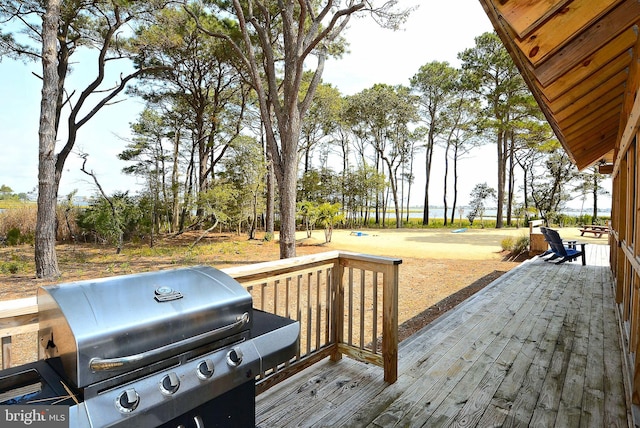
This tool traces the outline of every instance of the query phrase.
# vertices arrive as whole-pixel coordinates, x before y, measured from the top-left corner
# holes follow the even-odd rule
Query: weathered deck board
[[[475,323],[469,322],[459,325],[455,328],[445,327],[442,332],[448,334],[440,343],[437,348],[432,348],[428,355],[434,355],[439,358],[426,359],[423,363],[410,368],[406,371],[418,380],[410,390],[406,391],[402,398],[398,400],[388,409],[380,415],[376,423],[381,426],[389,426],[391,420],[404,418],[406,413],[413,413],[408,418],[412,420],[425,420],[438,406],[446,397],[443,392],[447,393],[450,389],[449,385],[455,385],[459,380],[491,344],[495,340],[495,336],[483,335],[482,332],[488,328],[498,334],[511,319],[512,315],[520,309],[520,301],[509,299],[509,295],[497,293],[493,295],[493,299],[484,301],[484,310],[475,313]],[[523,276],[523,290],[527,288],[525,283],[533,284],[533,281],[526,281],[526,276]],[[488,326],[480,321],[492,317],[492,321]],[[446,327],[454,317],[443,321]],[[455,339],[455,346],[451,345]],[[521,314],[526,314],[522,309]]]
[[[604,330],[607,334],[603,335],[604,359],[604,371],[603,375],[604,385],[604,405],[605,413],[603,426],[612,427],[628,426],[620,421],[632,421],[631,409],[628,406],[624,408],[619,405],[617,397],[622,397],[625,391],[623,378],[617,375],[619,367],[623,365],[622,358],[624,357],[615,351],[620,347],[621,335],[615,333],[619,331],[619,326],[616,314],[611,311],[603,311],[603,320]],[[610,302],[614,300],[614,295],[611,287],[603,287],[603,308]],[[602,272],[604,284],[611,280],[609,272]]]
[[[608,247],[601,245],[587,245],[587,266],[581,266],[580,261],[556,266],[535,258],[504,275],[482,291],[402,343],[399,350],[399,377],[395,385],[382,382],[382,368],[345,359],[338,362],[323,361],[260,395],[256,402],[257,424],[260,428],[277,427],[337,427],[450,426],[469,427],[500,426],[629,426],[623,379],[619,332],[612,292],[612,281],[608,265]]]

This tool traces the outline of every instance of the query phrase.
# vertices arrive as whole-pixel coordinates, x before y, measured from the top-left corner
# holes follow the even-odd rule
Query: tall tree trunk
[[[411,209],[410,200],[412,184],[412,179],[413,173],[412,175],[413,161],[413,155],[410,164],[408,179],[407,188],[407,192],[406,205],[407,209],[406,216],[406,222],[409,223],[410,219],[410,215]]]
[[[390,190],[388,186],[382,196],[382,224],[381,224],[384,229],[386,226],[388,199],[389,194]]]
[[[267,148],[264,136],[264,128],[261,128],[261,138],[265,151],[267,171],[266,176],[266,191],[265,236],[267,240],[273,239],[275,230],[275,220],[274,222],[275,214],[275,182],[273,162],[270,150]]]
[[[593,210],[592,223],[596,223],[598,219],[598,194],[599,188],[597,176],[596,174],[597,172],[596,170],[593,175]]]
[[[164,169],[160,170],[157,156],[155,162],[156,166],[154,175],[151,178],[152,182],[150,187],[152,192],[152,202],[151,224],[149,242],[149,247],[153,249],[156,230],[160,230],[161,223],[160,206],[160,183],[159,170],[164,174]],[[164,203],[166,204],[166,199],[164,199]],[[165,189],[163,185],[161,189]]]
[[[179,200],[179,189],[180,185],[178,180],[179,178],[179,151],[180,131],[176,130],[175,134],[173,152],[173,159],[171,181],[172,207],[171,233],[178,231],[180,207]]]
[[[514,193],[514,185],[515,187],[514,179],[513,164],[511,155],[509,155],[509,163],[507,184],[507,193],[506,216],[506,222],[507,226],[512,226],[512,209]]]
[[[423,225],[429,225],[429,194],[430,180],[430,176],[433,154],[433,144],[432,142],[426,146],[425,165],[425,173],[426,177],[425,186],[424,204],[423,211]],[[431,136],[428,138],[431,140]]]
[[[308,137],[306,138],[305,138],[304,157],[304,171],[302,172],[306,173],[310,171],[311,167],[311,152],[310,148],[311,148],[310,138]]]
[[[40,278],[52,278],[60,275],[55,247],[56,237],[56,210],[58,187],[58,182],[56,178],[56,157],[55,152],[56,134],[56,101],[59,96],[57,66],[57,38],[60,10],[60,0],[48,0],[45,4],[46,11],[43,17],[42,43],[43,82],[39,130],[39,160],[37,217],[35,237],[35,254],[36,276]]]
[[[252,189],[252,212],[248,222],[248,236],[250,240],[256,239],[256,233],[258,222],[258,203],[260,191],[259,187]]]
[[[410,157],[409,164],[409,172],[406,176],[408,177],[407,192],[407,199],[406,197],[407,205],[406,203],[407,209],[406,222],[409,223],[410,219],[410,198],[413,181],[413,170],[415,155],[415,147],[414,143],[411,143]]]
[[[449,164],[448,152],[450,147],[450,138],[449,138],[446,145],[445,150],[444,160],[445,164],[444,177],[443,193],[444,215],[443,214],[444,220],[444,226],[447,226],[447,216],[448,210],[447,195],[447,191]]]
[[[400,203],[400,211],[399,209],[401,219],[404,218],[404,212],[405,207],[404,202],[404,181],[405,183],[404,176],[404,167],[403,165],[402,170],[400,177],[400,181],[399,185],[400,187],[399,191],[400,195],[399,199]],[[403,164],[401,160],[401,165]],[[407,202],[407,206],[408,208],[408,204]],[[407,212],[408,214],[408,209]]]
[[[268,168],[267,177],[266,194],[265,233],[271,238],[273,238],[275,231],[275,182],[273,170],[273,166],[272,162],[269,162],[267,168]]]
[[[296,227],[296,198],[297,176],[297,150],[282,150],[282,162],[279,168],[283,174],[275,174],[278,179],[280,220],[280,235],[279,239],[280,247],[280,257],[285,258],[296,257],[295,237]],[[297,144],[297,139],[300,129],[296,130],[297,124],[292,124],[287,132],[281,132],[281,143],[283,147]]]
[[[383,191],[376,193],[375,202],[375,225],[379,225],[381,221],[380,216],[381,200],[384,199]],[[380,157],[379,153],[376,153],[376,163],[375,161],[376,172],[380,173]],[[384,227],[384,219],[385,213],[383,212],[382,223]]]
[[[341,137],[340,141],[343,154],[342,179],[342,185],[344,189],[347,173],[349,170],[349,154],[348,152],[349,148],[348,141],[346,141],[346,136],[341,133]],[[341,206],[344,211],[346,204],[346,198],[344,190],[341,194]]]
[[[389,173],[389,180],[391,188],[391,191],[394,203],[394,208],[396,220],[396,228],[402,228],[402,216],[400,210],[400,206],[401,202],[399,196],[398,186],[397,169],[392,169],[391,163],[386,159],[384,159],[388,169]]]
[[[204,120],[200,111],[195,118],[195,125],[197,129],[196,134],[196,140],[194,143],[197,149],[197,174],[196,181],[198,193],[206,191],[208,187],[207,182],[208,161],[210,150],[210,145],[204,131]],[[204,215],[204,209],[201,204],[201,199],[198,195],[196,198],[197,207],[196,211],[196,215],[200,220]]]
[[[458,187],[457,189],[458,181],[458,172],[457,174],[458,166],[458,145],[454,146],[453,167],[453,200],[451,214],[451,224],[454,224],[455,218],[455,212],[457,203]],[[445,214],[446,217],[446,211]]]
[[[410,221],[410,216],[411,212],[410,201],[411,187],[411,183],[409,182],[407,186],[408,187],[407,192],[406,205],[407,209],[406,214],[406,223],[409,223]]]
[[[528,177],[526,169],[523,173],[523,184],[524,202],[523,202],[525,213],[525,218],[528,218],[529,201],[528,194],[527,195],[528,189],[527,181]]]
[[[160,232],[162,225],[167,226],[170,230],[169,221],[171,217],[169,210],[169,202],[168,189],[166,180],[167,166],[165,160],[164,149],[161,142],[159,148],[159,152],[155,157],[156,159],[160,158],[159,164],[160,166],[156,173],[157,178],[160,188],[158,191],[158,197],[162,196],[161,200],[162,204],[162,209],[159,200],[156,208],[158,217],[157,221],[158,227],[157,232]]]
[[[508,158],[509,162],[508,183],[507,218],[507,225],[510,226],[512,225],[512,217],[513,203],[515,188],[514,160],[515,143],[514,142],[514,132],[512,129],[509,134],[509,148],[508,152],[509,154]]]
[[[189,163],[186,172],[186,180],[184,184],[184,200],[179,222],[178,227],[178,232],[183,232],[185,227],[186,220],[189,213],[189,208],[191,204],[191,200],[193,195],[193,185],[194,167],[195,147],[191,146],[191,150]]]
[[[496,228],[503,228],[503,208],[505,196],[505,182],[506,176],[505,172],[506,166],[505,157],[504,142],[505,136],[503,131],[498,131],[497,141],[498,161],[498,178],[497,201]]]

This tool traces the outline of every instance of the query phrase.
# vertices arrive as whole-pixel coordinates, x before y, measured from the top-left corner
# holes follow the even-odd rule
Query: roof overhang
[[[564,148],[578,168],[582,169],[602,160],[612,164],[634,104],[637,89],[640,83],[637,58],[640,17],[640,0],[480,0],[496,31],[502,40]]]

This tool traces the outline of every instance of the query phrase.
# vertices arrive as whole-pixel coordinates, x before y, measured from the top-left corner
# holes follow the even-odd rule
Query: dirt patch
[[[401,324],[398,332],[399,342],[409,337],[419,330],[426,326],[436,319],[484,288],[502,275],[506,273],[505,271],[493,271],[469,285],[446,297],[442,300],[424,310]]]

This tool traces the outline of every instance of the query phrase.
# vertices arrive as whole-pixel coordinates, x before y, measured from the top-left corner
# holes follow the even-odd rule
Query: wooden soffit
[[[578,168],[582,169],[601,160],[611,164],[633,107],[640,81],[638,73],[638,52],[640,20],[640,0],[480,0],[495,29],[515,62],[563,146]]]

